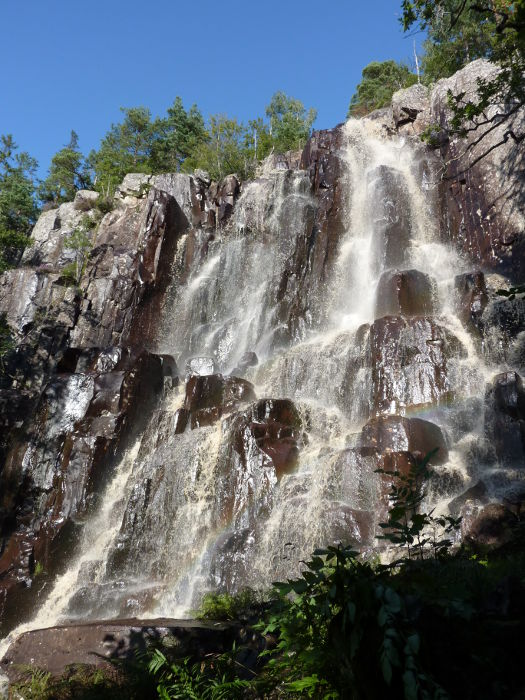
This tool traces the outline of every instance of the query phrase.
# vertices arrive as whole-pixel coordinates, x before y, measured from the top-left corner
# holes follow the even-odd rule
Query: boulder
[[[416,121],[418,115],[428,110],[430,105],[430,98],[429,89],[425,86],[418,83],[408,88],[400,90],[394,93],[392,97],[392,110],[394,122],[397,128],[404,124]]]
[[[432,318],[420,317],[406,319],[399,316],[386,316],[375,321],[370,328],[370,353],[372,369],[372,382],[373,410],[377,413],[391,413],[417,406],[434,405],[449,400],[451,389],[447,368],[447,359],[464,355],[465,350],[458,340],[448,331],[440,326]]]
[[[153,644],[167,650],[175,648],[183,655],[198,661],[211,653],[225,653],[231,651],[232,646],[265,644],[261,639],[254,642],[253,631],[249,633],[238,623],[225,623],[159,618],[146,620],[128,619],[71,624],[26,632],[19,636],[9,647],[1,662],[1,669],[13,683],[23,677],[28,664],[34,669],[43,670],[55,676],[63,674],[71,664],[82,664],[110,671],[114,670],[114,662],[136,661],[137,653],[144,652]]]
[[[389,315],[401,315],[407,317],[422,315],[430,315],[436,311],[436,291],[435,284],[427,274],[414,270],[399,271],[395,270],[389,270],[383,273],[379,281],[376,293],[376,318]]]
[[[492,503],[485,506],[477,516],[473,520],[464,538],[475,548],[480,547],[484,549],[496,549],[512,541],[514,534],[514,530],[518,522],[516,516],[502,504]]]
[[[99,193],[95,191],[85,190],[78,190],[75,194],[74,205],[77,210],[85,212],[89,211],[94,208],[99,197]]]
[[[184,405],[184,410],[191,414],[191,429],[210,425],[224,415],[231,412],[242,403],[255,400],[255,394],[252,384],[243,379],[219,374],[203,376],[194,375],[189,378],[186,385],[186,393]]]
[[[253,527],[270,512],[275,486],[282,477],[293,470],[297,463],[301,441],[301,419],[293,403],[286,399],[262,399],[241,412],[236,413],[229,417],[223,427],[226,437],[219,458],[219,469],[220,479],[215,496],[217,512],[221,512],[223,521],[236,529]]]
[[[448,450],[445,438],[439,426],[428,421],[417,418],[407,418],[395,415],[375,417],[369,420],[363,428],[359,440],[359,447],[362,455],[381,455],[385,453],[408,453],[420,460],[437,447],[437,453],[431,458],[431,464],[442,464],[448,460]],[[409,468],[411,456],[402,455],[395,458],[388,458],[387,466],[401,467],[405,471]]]

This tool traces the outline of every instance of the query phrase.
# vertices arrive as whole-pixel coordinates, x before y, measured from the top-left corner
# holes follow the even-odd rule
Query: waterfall
[[[187,615],[205,591],[267,586],[272,580],[293,575],[315,547],[344,540],[366,549],[373,547],[379,511],[378,456],[362,448],[362,426],[379,415],[426,419],[442,429],[449,447],[447,460],[435,468],[428,497],[442,509],[472,481],[483,463],[479,451],[485,384],[495,369],[486,365],[475,342],[457,318],[453,297],[455,276],[468,270],[468,263],[440,239],[436,188],[422,148],[400,137],[385,137],[375,123],[365,119],[345,124],[337,157],[343,165],[342,233],[334,243],[335,256],[324,279],[311,279],[313,241],[308,236],[318,206],[306,171],[274,170],[245,185],[228,226],[208,238],[194,232],[181,239],[173,282],[163,314],[157,352],[173,355],[183,379],[191,374],[191,361],[201,357],[201,374],[241,375],[253,384],[258,401],[238,402],[215,421],[179,429],[184,403],[184,387],[169,389],[136,443],[121,459],[96,511],[85,526],[78,551],[31,622],[18,627],[7,640],[28,629],[79,619]],[[288,450],[279,467],[270,427],[276,426],[278,449]],[[408,303],[398,289],[411,284]],[[256,354],[252,363],[242,365],[247,353]]]

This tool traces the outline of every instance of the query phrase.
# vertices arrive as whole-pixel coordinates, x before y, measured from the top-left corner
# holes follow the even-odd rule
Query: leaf
[[[405,700],[418,700],[418,685],[417,679],[415,675],[412,670],[408,670],[403,673],[403,681]]]
[[[410,651],[411,653],[416,654],[419,652],[420,644],[420,640],[419,636],[416,632],[415,634],[411,635],[407,638],[406,646]]]
[[[390,685],[392,678],[392,667],[388,658],[386,654],[382,654],[381,659],[381,669],[383,677],[387,685]]]

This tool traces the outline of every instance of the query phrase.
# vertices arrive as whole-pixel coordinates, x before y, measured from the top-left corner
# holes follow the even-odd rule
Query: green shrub
[[[194,618],[202,620],[216,620],[220,621],[241,620],[250,619],[259,614],[260,609],[267,599],[263,594],[257,592],[252,589],[246,588],[234,594],[209,592],[204,595],[198,609],[191,611]]]
[[[248,681],[238,678],[233,654],[215,655],[209,656],[202,662],[192,664],[188,658],[177,662],[169,662],[166,657],[160,650],[156,649],[152,654],[148,667],[149,671],[157,680],[157,687],[158,697],[162,700],[170,700],[178,698],[190,700],[232,700],[245,697],[245,692],[252,684]]]
[[[115,205],[113,198],[111,196],[107,196],[100,194],[96,201],[95,206],[96,210],[97,210],[103,215],[104,215],[110,212],[114,209]]]

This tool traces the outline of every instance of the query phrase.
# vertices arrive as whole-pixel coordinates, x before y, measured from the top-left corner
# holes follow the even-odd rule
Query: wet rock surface
[[[457,294],[457,298],[459,317],[466,327],[472,330],[482,331],[483,327],[482,317],[489,299],[486,286],[484,274],[480,271],[469,273],[465,273],[455,278],[455,287]]]
[[[399,271],[395,270],[389,270],[382,275],[379,281],[376,296],[376,307],[375,314],[377,318],[389,315],[402,315],[406,317],[431,315],[436,309],[436,292],[435,285],[429,276],[416,270]]]
[[[0,511],[3,543],[0,559],[0,594],[4,630],[13,623],[31,598],[36,566],[52,572],[68,548],[76,527],[73,522],[87,510],[135,430],[140,430],[163,389],[165,376],[173,376],[174,367],[169,359],[133,347],[137,338],[143,346],[155,336],[155,317],[168,284],[177,241],[188,222],[173,196],[154,188],[140,198],[129,196],[92,231],[94,245],[78,285],[67,287],[59,270],[70,261],[64,241],[97,200],[94,193],[80,192],[74,202],[42,214],[33,234],[33,244],[25,251],[22,267],[4,274],[0,281],[0,313],[4,313],[16,340],[16,351],[8,354],[0,382],[0,400],[7,406],[1,448],[3,459]]]
[[[417,406],[429,405],[447,401],[450,396],[450,382],[446,363],[452,358],[464,353],[462,346],[454,336],[431,318],[419,317],[408,319],[398,316],[386,316],[375,321],[370,328],[370,350],[372,367],[373,397],[373,409],[378,413],[393,412]]]
[[[433,458],[433,464],[439,464],[445,462],[448,456],[448,450],[445,439],[441,430],[438,426],[428,421],[417,418],[407,418],[393,415],[373,418],[363,427],[359,441],[359,446],[362,454],[375,454],[408,452],[419,458],[424,458],[429,452],[438,449]]]
[[[36,669],[43,669],[55,676],[61,675],[69,664],[86,664],[95,668],[112,669],[111,662],[136,661],[136,654],[144,651],[153,645],[163,649],[176,650],[183,657],[188,656],[198,660],[210,653],[219,653],[231,651],[233,644],[257,648],[265,643],[253,632],[237,623],[202,622],[191,620],[159,619],[136,619],[104,621],[55,627],[27,632],[19,637],[10,647],[0,663],[2,672],[7,674],[12,683],[21,677],[21,667],[25,668],[29,665]]]
[[[240,378],[213,374],[206,376],[191,376],[186,385],[186,395],[183,409],[191,418],[191,427],[196,428],[212,424],[223,415],[231,412],[242,403],[252,401],[256,398],[252,384]]]
[[[231,175],[216,183],[206,174],[127,175],[115,194],[114,209],[98,222],[97,193],[79,192],[74,202],[43,212],[19,268],[0,275],[0,309],[14,335],[16,348],[7,354],[0,384],[2,438],[0,592],[4,631],[29,613],[33,604],[70,557],[110,478],[122,474],[109,503],[112,539],[85,559],[75,573],[71,596],[59,611],[65,619],[186,612],[210,588],[232,591],[291,575],[315,547],[342,542],[358,547],[373,547],[378,521],[386,519],[394,471],[405,474],[434,448],[432,494],[464,519],[463,533],[490,544],[509,514],[482,510],[500,493],[512,498],[512,515],[521,505],[516,480],[524,459],[524,432],[525,301],[503,298],[496,292],[523,278],[521,213],[510,209],[508,193],[520,185],[507,167],[519,157],[507,143],[503,152],[461,174],[460,144],[445,133],[450,117],[445,101],[446,90],[473,83],[469,70],[428,90],[418,85],[394,95],[392,108],[378,111],[368,120],[314,133],[301,154],[272,155],[248,184]],[[91,234],[93,246],[77,284],[71,286],[63,269],[74,260],[66,240],[86,215],[97,218]],[[442,125],[439,153],[421,144],[416,137],[431,120]],[[123,632],[110,631],[105,650],[129,649],[136,625],[125,623]],[[485,377],[474,356],[478,350],[496,377],[485,393]],[[442,163],[455,178],[435,187]],[[129,459],[125,452],[136,435],[140,437]],[[475,448],[469,442],[474,434],[484,438]],[[102,627],[90,639],[98,646]]]
[[[509,466],[519,464],[525,467],[525,389],[521,376],[515,372],[505,372],[494,377],[492,384],[488,389],[486,396],[485,429],[487,438],[495,454],[497,461]]]

